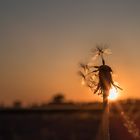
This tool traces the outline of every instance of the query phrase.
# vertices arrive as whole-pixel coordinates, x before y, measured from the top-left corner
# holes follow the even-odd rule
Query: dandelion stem
[[[106,140],[110,140],[109,129],[109,110],[108,95],[109,91],[105,91],[104,89],[103,93],[104,91],[103,98],[103,128],[102,126],[103,132],[102,130],[103,135],[102,133],[103,138],[101,139]]]

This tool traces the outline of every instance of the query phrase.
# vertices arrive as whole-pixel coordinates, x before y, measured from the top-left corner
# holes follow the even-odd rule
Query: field
[[[96,104],[76,105],[67,105],[49,105],[43,108],[4,108],[0,110],[0,140],[94,140],[99,139],[100,135],[100,128],[102,120],[102,114],[103,114],[101,105]],[[132,104],[128,103],[120,106],[125,110],[121,111],[116,109],[113,104],[110,108],[110,140],[119,140],[124,139],[128,140],[139,139],[135,138],[140,128],[140,113],[138,108],[140,104],[138,103]]]

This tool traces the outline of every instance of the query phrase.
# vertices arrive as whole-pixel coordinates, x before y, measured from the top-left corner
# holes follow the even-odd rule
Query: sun
[[[118,97],[118,93],[116,89],[114,88],[116,87],[112,87],[110,90],[109,94],[108,99],[114,101],[115,99],[116,101]]]

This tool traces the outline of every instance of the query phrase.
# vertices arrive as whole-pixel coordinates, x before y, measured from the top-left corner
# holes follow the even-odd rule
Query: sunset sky
[[[136,0],[41,0],[35,1],[4,0],[0,2],[0,102],[10,103],[17,99],[26,103],[37,102],[37,103],[49,101],[54,94],[58,92],[61,92],[65,94],[67,100],[82,101],[93,101],[102,98],[92,94],[87,87],[82,86],[80,77],[76,74],[79,69],[78,63],[82,61],[87,61],[90,54],[90,50],[96,46],[96,44],[107,44],[112,51],[112,55],[107,56],[107,62],[112,68],[114,72],[114,78],[121,86],[124,89],[120,95],[120,99],[127,98],[140,98],[140,91],[139,87],[140,81],[140,15],[140,1]]]

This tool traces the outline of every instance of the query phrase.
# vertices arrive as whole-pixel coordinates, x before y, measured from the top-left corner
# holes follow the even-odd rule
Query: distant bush
[[[59,104],[64,103],[65,99],[64,95],[61,93],[59,93],[55,95],[54,96],[51,102],[51,103],[55,104]]]

